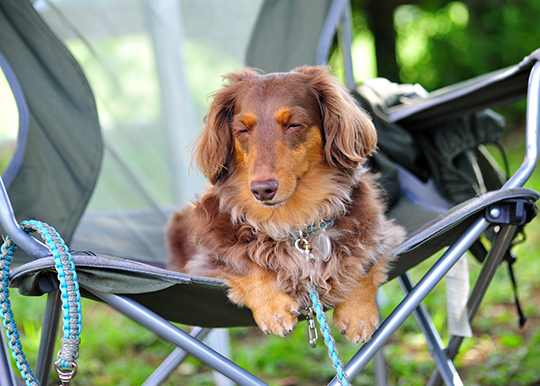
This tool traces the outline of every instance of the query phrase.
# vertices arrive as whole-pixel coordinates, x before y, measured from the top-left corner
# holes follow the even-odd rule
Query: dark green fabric
[[[400,198],[400,188],[395,163],[399,164],[414,173],[420,152],[418,145],[413,135],[398,125],[389,121],[385,111],[390,106],[399,102],[398,94],[395,85],[384,79],[378,79],[375,87],[364,84],[359,85],[356,90],[353,90],[353,95],[361,107],[370,115],[377,130],[378,141],[377,146],[378,150],[368,160],[371,171],[378,174],[378,178],[386,193],[385,198],[389,207],[393,207]]]
[[[55,227],[68,243],[90,197],[100,169],[103,149],[96,108],[92,92],[80,67],[73,57],[43,21],[28,0],[0,0],[0,49],[12,67],[22,87],[30,112],[29,132],[22,167],[8,189],[17,220],[39,219]],[[16,261],[21,262],[22,253]]]
[[[503,170],[495,160],[489,151],[484,145],[479,145],[474,151],[475,156],[482,174],[487,191],[495,190],[502,186],[508,178],[509,170]]]
[[[240,308],[231,302],[227,296],[228,289],[221,280],[193,276],[158,268],[131,260],[127,260],[105,256],[97,256],[90,253],[73,253],[73,259],[77,272],[82,295],[89,298],[97,300],[88,289],[95,290],[109,294],[126,295],[168,320],[184,324],[206,327],[226,327],[255,325],[251,311],[247,308]],[[55,289],[58,283],[53,259],[47,257],[30,262],[16,269],[11,276],[11,285],[19,289],[20,294],[30,296],[40,296]]]
[[[478,179],[472,159],[473,152],[482,144],[492,144],[498,141],[503,132],[505,123],[504,119],[490,110],[485,110],[480,112],[436,124],[434,127],[420,131],[416,135],[431,175],[440,193],[453,203],[460,203],[483,192],[480,185],[484,183]],[[489,172],[489,165],[485,164],[484,169],[485,174]],[[502,180],[500,185],[492,188],[501,188]]]
[[[266,72],[285,72],[302,65],[315,65],[318,43],[332,0],[265,0],[254,28],[246,56],[246,64],[251,67],[260,69]]]
[[[377,146],[381,152],[410,171],[414,173],[419,155],[420,150],[414,136],[409,132],[400,126],[389,121],[386,111],[390,107],[399,103],[400,90],[392,83],[383,79],[378,79],[371,84],[366,83],[358,85],[357,89],[353,91],[353,95],[362,108],[370,115],[377,130],[378,141]]]

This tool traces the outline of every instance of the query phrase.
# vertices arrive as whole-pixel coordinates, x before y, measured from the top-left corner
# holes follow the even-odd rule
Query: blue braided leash
[[[46,243],[54,259],[59,278],[63,312],[63,336],[61,340],[62,347],[58,353],[58,359],[55,363],[56,371],[62,380],[70,380],[75,376],[77,369],[78,348],[80,343],[81,322],[82,322],[80,294],[77,276],[70,252],[62,239],[53,227],[41,222],[32,220],[21,223],[21,229],[28,233],[36,231]],[[9,277],[9,265],[18,246],[7,236],[1,248],[0,273],[0,313],[9,343],[9,347],[12,351],[12,355],[22,376],[28,386],[39,386],[39,382],[32,372],[23,352],[16,324],[14,320],[9,299],[8,281]],[[67,367],[70,371],[64,371]]]
[[[348,386],[349,382],[347,374],[345,373],[343,363],[340,358],[339,355],[334,338],[331,334],[330,329],[323,306],[320,300],[318,293],[314,287],[308,284],[308,291],[319,323],[320,329],[324,339],[324,342],[328,349],[328,354],[332,361],[333,368],[336,372],[338,381],[341,385]]]

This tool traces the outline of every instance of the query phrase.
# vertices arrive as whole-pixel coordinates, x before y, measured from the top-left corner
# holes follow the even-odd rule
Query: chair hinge
[[[521,225],[528,223],[538,214],[538,209],[534,201],[527,199],[509,199],[492,205],[486,208],[485,215],[486,220],[494,224]]]

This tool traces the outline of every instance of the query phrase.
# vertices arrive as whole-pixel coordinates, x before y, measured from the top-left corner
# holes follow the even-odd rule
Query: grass
[[[530,320],[523,330],[518,328],[511,284],[504,266],[499,269],[473,324],[474,337],[465,340],[455,363],[466,385],[493,385],[530,386],[540,384],[540,288],[540,220],[536,219],[528,226],[526,241],[515,248],[519,261],[514,265],[523,308]],[[83,328],[77,385],[141,385],[155,367],[160,364],[174,348],[125,317],[99,303],[83,298]],[[290,336],[283,338],[263,335],[257,328],[234,328],[230,330],[233,358],[241,366],[247,369],[269,384],[279,386],[302,385],[325,385],[334,375],[324,344],[320,340],[316,350],[308,345],[306,324],[301,322]],[[411,316],[384,347],[390,385],[425,385],[434,368],[426,343]],[[38,346],[45,299],[23,297],[12,290],[11,300],[25,350],[30,363],[34,363]],[[176,370],[166,385],[213,385],[212,372],[198,361],[190,358]],[[442,282],[425,302],[439,330],[445,331],[445,288]],[[386,300],[382,310],[383,316],[387,316],[403,297],[395,280],[383,286],[382,297]],[[518,168],[521,159],[522,139],[508,140],[506,146],[509,150],[511,170]],[[346,362],[359,348],[348,342],[334,329],[334,334],[342,357]],[[354,381],[353,385],[373,385],[373,371],[371,363]],[[428,260],[411,271],[416,281],[432,262]],[[540,173],[537,172],[527,186],[540,190]],[[472,279],[478,274],[481,266],[469,258]],[[443,341],[449,338],[443,334]]]

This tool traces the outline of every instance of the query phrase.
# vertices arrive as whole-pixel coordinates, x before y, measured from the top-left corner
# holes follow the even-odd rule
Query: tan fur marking
[[[279,108],[274,114],[277,123],[282,124],[280,125],[285,125],[289,123],[292,116],[292,112],[290,109],[286,108]]]
[[[366,277],[359,279],[356,285],[346,301],[338,304],[334,307],[333,320],[334,324],[340,331],[344,335],[354,343],[365,342],[369,340],[372,334],[377,327],[379,322],[379,318],[376,303],[376,295],[377,287],[373,281],[373,270]]]
[[[241,120],[241,122],[247,129],[251,129],[257,122],[257,115],[253,113],[247,112],[249,113],[244,114]]]
[[[299,303],[289,295],[276,288],[276,281],[269,273],[259,269],[253,269],[250,274],[242,277],[235,277],[226,279],[226,282],[231,288],[229,295],[232,301],[247,306],[253,311],[253,315],[257,323],[264,333],[284,336],[291,332],[298,320],[299,312]]]
[[[341,303],[335,305],[333,318],[334,324],[346,338],[355,343],[363,342],[367,342],[379,324],[379,313],[377,309],[376,296],[377,289],[386,279],[385,267],[381,265],[377,265],[371,269],[365,277],[359,279],[348,299]]]

